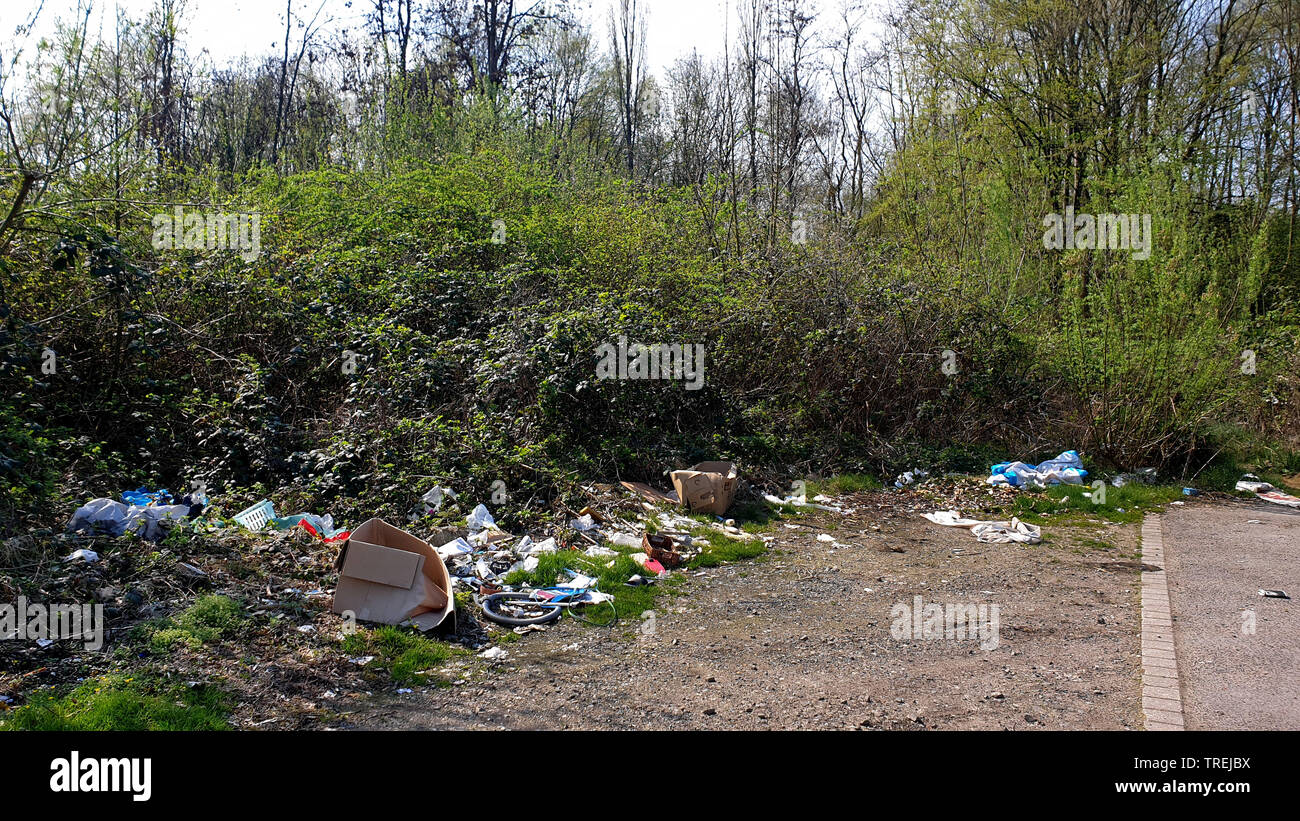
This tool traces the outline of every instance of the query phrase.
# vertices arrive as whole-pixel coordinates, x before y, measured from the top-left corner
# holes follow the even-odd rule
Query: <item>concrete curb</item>
[[[1141,531],[1142,562],[1161,569],[1141,572],[1141,592],[1142,704],[1146,730],[1185,730],[1166,571],[1160,515],[1148,515],[1144,519]]]

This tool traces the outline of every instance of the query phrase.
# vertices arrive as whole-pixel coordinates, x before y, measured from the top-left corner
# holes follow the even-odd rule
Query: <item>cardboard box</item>
[[[680,501],[690,510],[721,515],[730,507],[737,489],[738,477],[736,466],[731,462],[712,461],[699,463],[686,470],[673,471],[670,476]]]
[[[352,531],[335,564],[341,575],[334,595],[333,612],[352,611],[358,620],[390,624],[397,624],[409,619],[421,630],[431,630],[455,612],[450,579],[442,560],[428,543],[379,519],[370,519]]]

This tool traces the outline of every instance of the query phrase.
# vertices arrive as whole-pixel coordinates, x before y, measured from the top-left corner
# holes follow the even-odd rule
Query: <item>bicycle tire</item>
[[[518,626],[544,624],[558,619],[563,608],[559,605],[535,599],[527,592],[503,592],[486,596],[480,604],[485,615],[489,620],[503,625]],[[516,615],[504,612],[506,608],[521,608],[526,605],[529,610],[541,611],[536,615]]]

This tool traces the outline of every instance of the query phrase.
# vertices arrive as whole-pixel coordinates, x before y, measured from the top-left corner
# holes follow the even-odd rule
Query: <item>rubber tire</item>
[[[554,605],[547,607],[546,603],[531,598],[530,594],[522,592],[503,592],[490,595],[482,600],[481,607],[485,615],[489,620],[504,625],[519,626],[539,624],[545,624],[557,619],[561,616],[562,606]],[[539,616],[528,618],[520,618],[494,612],[493,607],[497,602],[507,602],[512,600],[526,601],[542,607],[546,607],[548,611]]]

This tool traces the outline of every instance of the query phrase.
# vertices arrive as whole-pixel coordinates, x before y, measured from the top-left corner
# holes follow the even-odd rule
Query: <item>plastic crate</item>
[[[273,505],[269,500],[263,500],[235,515],[234,519],[238,524],[251,531],[260,531],[275,515]]]

